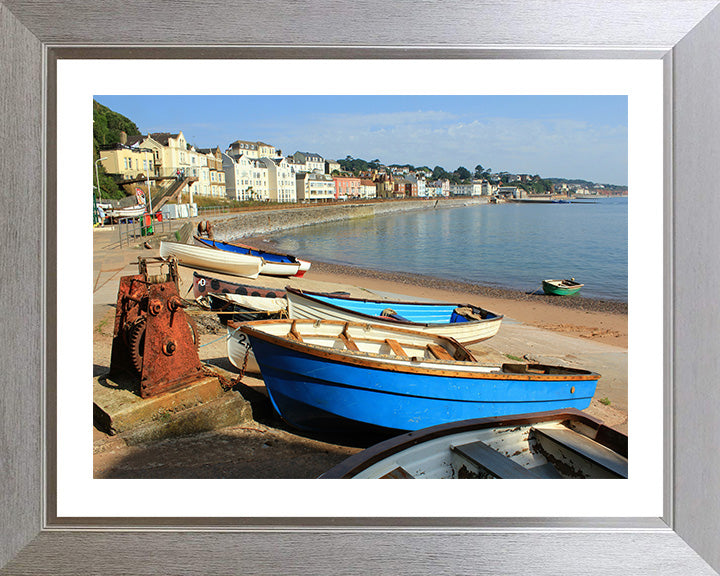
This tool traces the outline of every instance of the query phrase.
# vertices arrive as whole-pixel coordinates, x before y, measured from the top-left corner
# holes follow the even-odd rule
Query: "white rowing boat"
[[[322,475],[321,478],[394,479],[539,479],[584,478],[619,479],[628,477],[627,436],[578,410],[566,409],[504,417],[484,418],[449,423],[427,428],[386,440],[350,457]]]
[[[254,256],[232,253],[217,249],[163,241],[160,246],[160,255],[164,258],[175,256],[180,264],[187,267],[200,269],[249,278],[258,278],[262,265],[262,259]]]

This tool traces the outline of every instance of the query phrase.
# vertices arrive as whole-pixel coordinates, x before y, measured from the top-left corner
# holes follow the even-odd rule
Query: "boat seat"
[[[381,479],[416,479],[410,473],[400,466],[384,475],[379,478]]]
[[[453,360],[453,358],[448,351],[444,348],[436,344],[432,343],[428,343],[426,347],[431,354],[437,359],[444,360]]]
[[[610,449],[584,435],[567,428],[544,428],[532,427],[531,432],[539,442],[541,451],[546,452],[553,452],[557,450],[569,451],[584,460],[605,471],[608,477],[628,478],[628,460]]]
[[[472,463],[496,478],[503,479],[535,479],[539,478],[536,474],[517,463],[508,457],[496,451],[482,441],[477,441],[457,446],[451,446],[450,450]]]
[[[349,325],[350,324],[346,323],[342,332],[339,336],[340,339],[348,350],[355,351],[360,351],[357,345],[348,333]]]
[[[394,354],[399,357],[408,358],[408,356],[402,347],[399,342],[393,339],[385,339],[385,343],[389,345]]]

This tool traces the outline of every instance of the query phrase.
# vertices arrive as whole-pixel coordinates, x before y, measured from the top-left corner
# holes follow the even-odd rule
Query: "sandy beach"
[[[627,304],[574,297],[562,298],[460,283],[426,276],[381,272],[313,261],[311,270],[302,278],[282,278],[263,276],[253,280],[202,272],[208,275],[239,283],[276,288],[288,286],[317,291],[344,291],[360,297],[422,298],[459,303],[470,303],[503,315],[505,319],[497,336],[469,347],[477,359],[491,363],[516,360],[563,364],[590,369],[603,374],[588,413],[627,433]],[[245,425],[139,445],[94,429],[94,477],[111,478],[182,478],[205,477],[268,478],[313,478],[371,443],[372,439],[322,437],[300,433],[284,424],[271,409],[260,373],[249,371],[235,388],[252,404],[253,421]],[[106,248],[114,233],[110,230],[97,230],[95,234],[94,269],[94,375],[101,375],[109,370],[118,282],[121,276],[137,273],[137,258],[158,256],[158,249],[130,248]],[[194,318],[199,328],[201,361],[228,379],[236,378],[238,370],[228,362],[223,328],[216,315],[197,310]],[[191,299],[193,269],[180,266],[180,295]],[[261,238],[245,238],[248,244],[270,248],[272,244]]]

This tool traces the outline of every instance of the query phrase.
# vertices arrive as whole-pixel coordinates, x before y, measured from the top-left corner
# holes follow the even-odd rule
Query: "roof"
[[[195,150],[203,154],[208,154],[217,155],[222,153],[219,148],[219,146],[214,147],[216,148],[199,148]]]
[[[146,136],[144,136],[141,134],[139,135],[127,136],[127,140],[126,142],[128,146],[132,146],[144,140],[145,140]]]
[[[301,155],[307,158],[308,157],[313,157],[323,159],[322,155],[318,154],[319,153],[306,152],[296,151],[294,155],[293,156]]]
[[[254,142],[241,140],[237,140],[233,142],[232,142],[230,146],[232,147],[233,145],[240,144],[245,144],[250,145],[255,147],[251,149],[256,149],[258,146],[258,144],[262,144],[258,142]]]
[[[164,146],[168,146],[169,137],[175,139],[179,137],[179,133],[174,133],[176,134],[161,132],[163,133],[151,133],[147,135],[152,138]]]

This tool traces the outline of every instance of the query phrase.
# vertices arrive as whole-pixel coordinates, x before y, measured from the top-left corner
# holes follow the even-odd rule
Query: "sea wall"
[[[219,240],[228,240],[257,235],[268,234],[303,226],[357,218],[371,217],[389,213],[486,203],[488,198],[452,198],[424,200],[387,201],[370,204],[342,204],[302,206],[290,208],[252,211],[210,218],[215,238]]]

